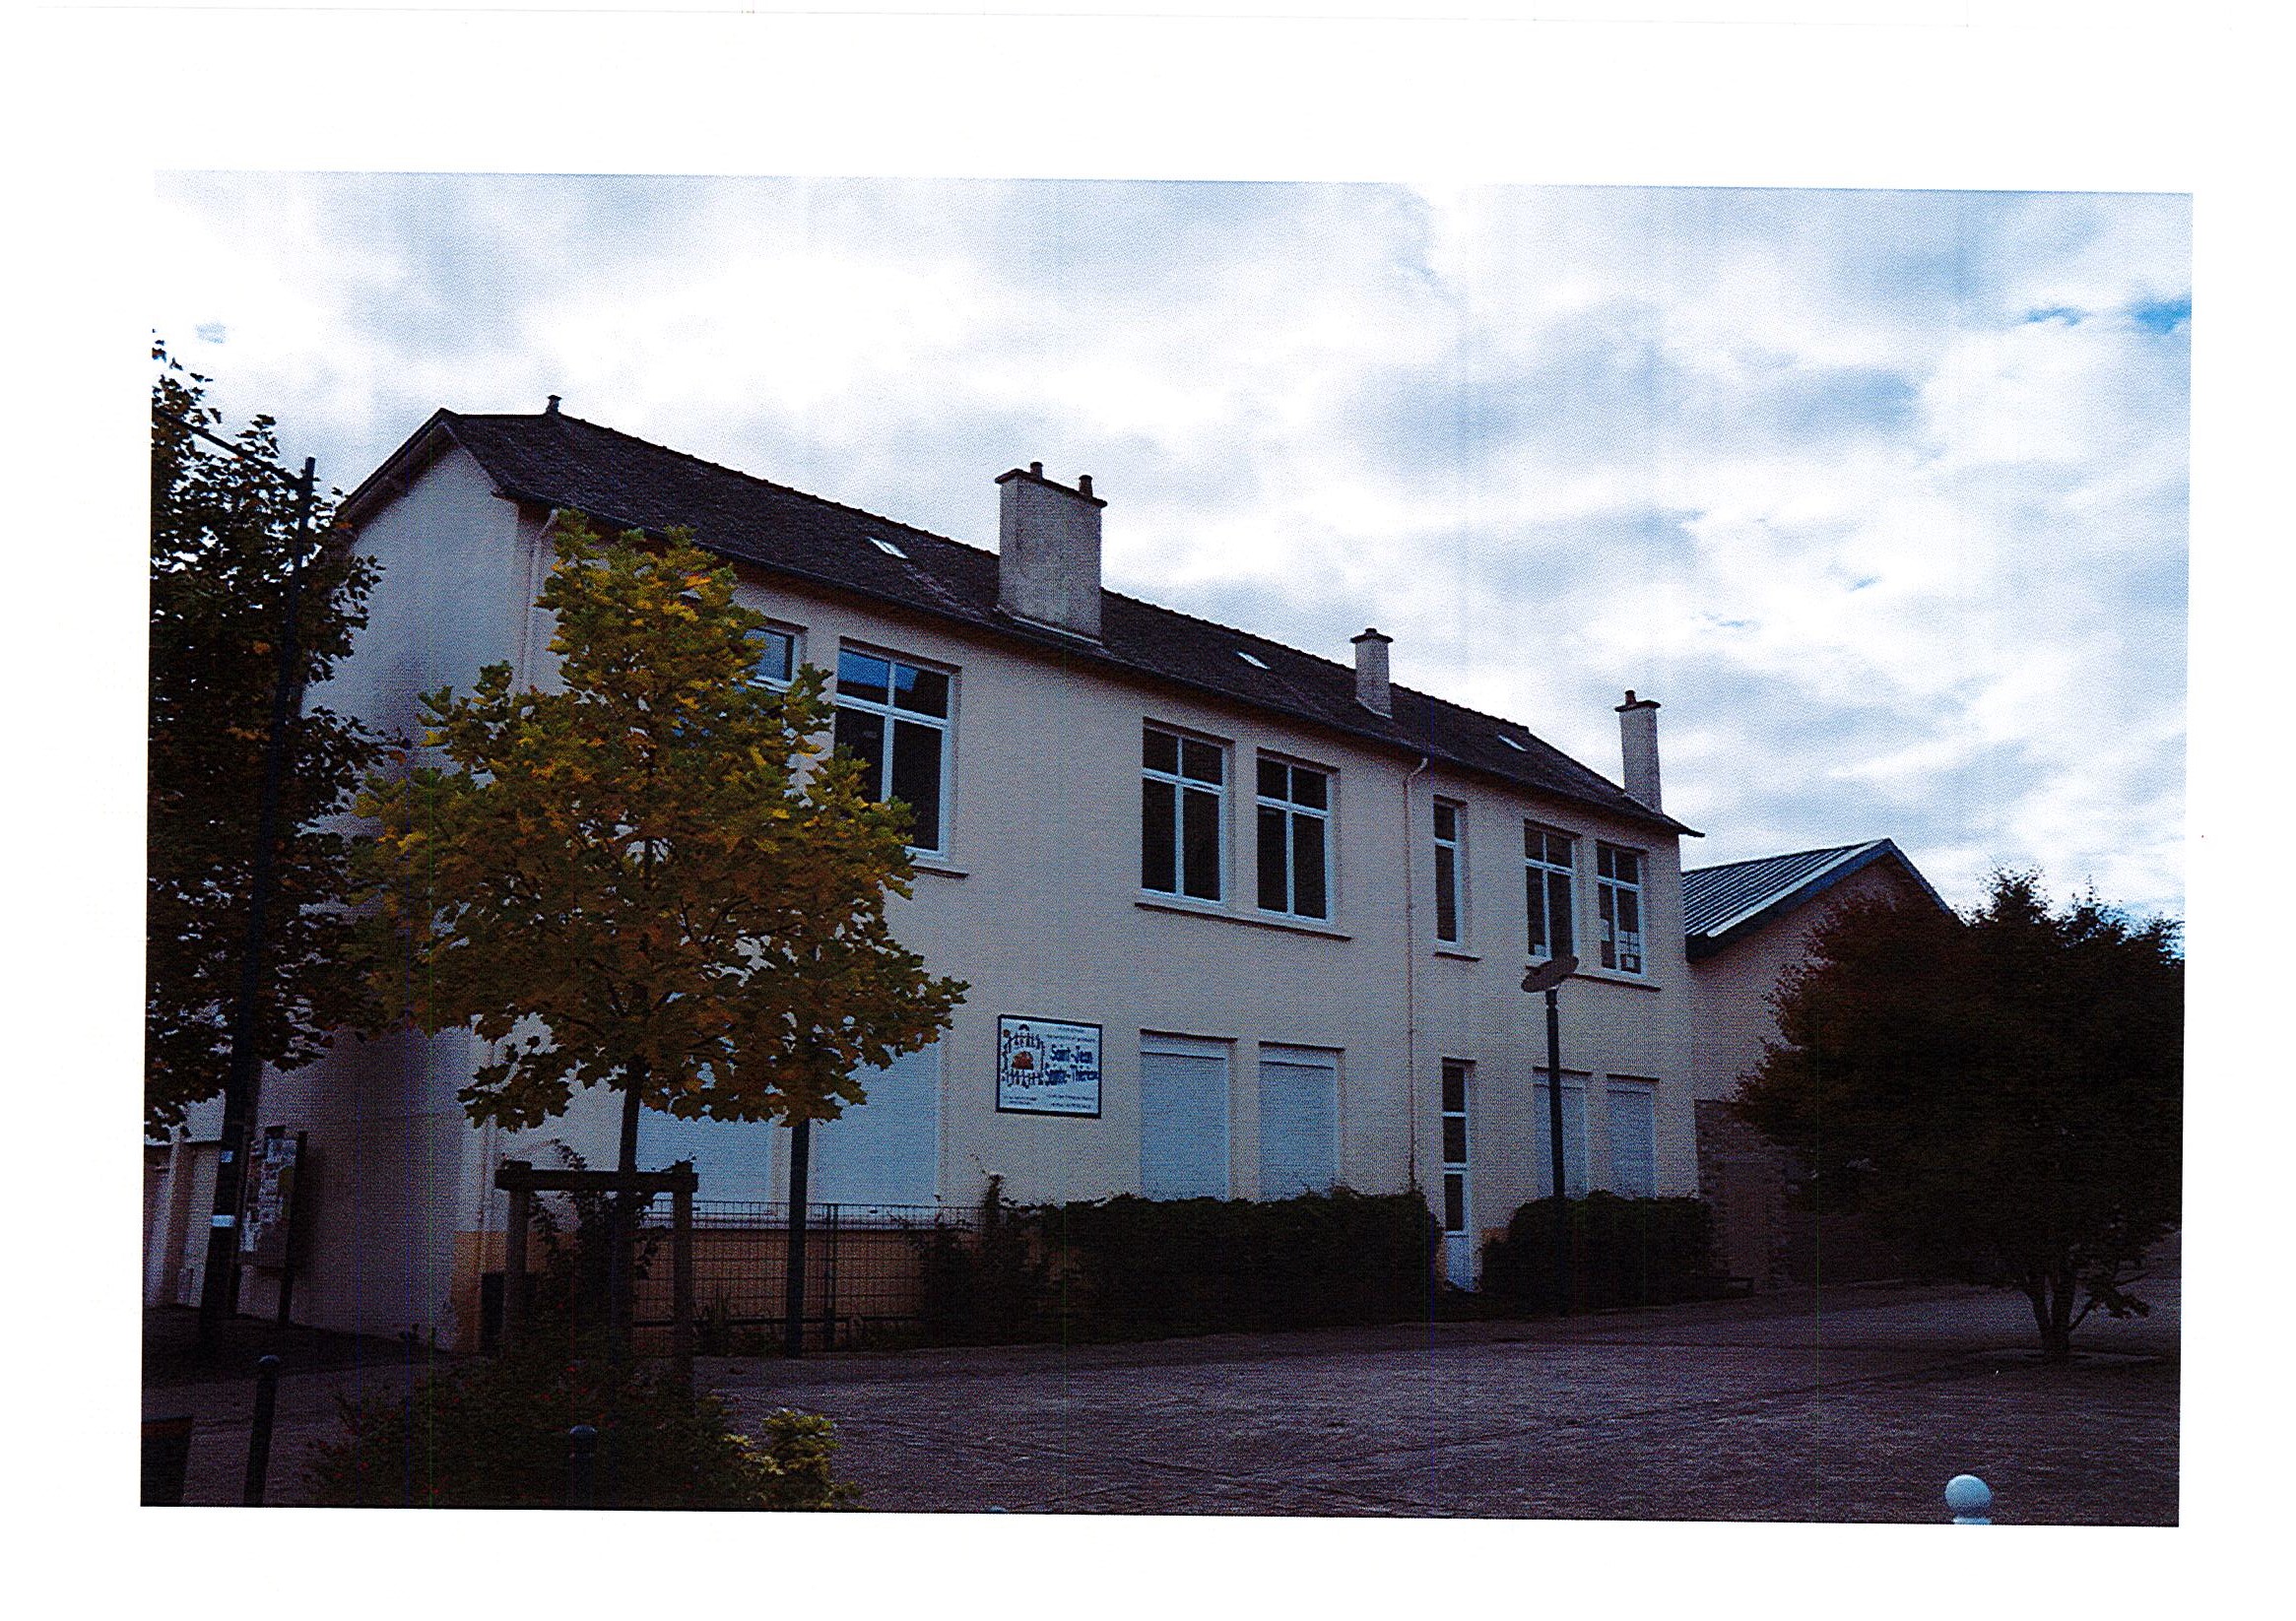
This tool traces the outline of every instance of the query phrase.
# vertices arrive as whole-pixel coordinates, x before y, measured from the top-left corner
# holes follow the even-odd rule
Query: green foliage
[[[2022,1289],[2032,1304],[2046,1358],[2068,1356],[2070,1330],[2096,1306],[2117,1317],[2148,1310],[2132,1292],[2145,1253],[2181,1216],[2183,962],[2173,921],[2132,922],[2088,895],[2053,913],[2033,875],[1998,874],[1986,903],[1960,919],[1925,907],[1846,906],[1818,930],[1808,963],[1775,997],[1782,1038],[1740,1089],[1735,1105],[1743,1118],[1802,1157],[1824,1207],[1855,1210],[1909,1260],[1946,1274]]]
[[[974,1234],[935,1228],[916,1237],[923,1264],[923,1338],[933,1343],[997,1343],[1045,1338],[1115,1340],[1393,1322],[1419,1317],[1428,1309],[1438,1229],[1422,1199],[1414,1195],[1363,1196],[1344,1189],[1278,1200],[1148,1200],[1133,1196],[1032,1208],[1007,1205],[993,1181]]]
[[[660,548],[633,534],[605,545],[578,519],[562,519],[543,607],[556,618],[560,690],[514,689],[508,665],[487,667],[470,694],[428,693],[425,742],[446,764],[408,762],[369,779],[358,809],[378,826],[354,857],[366,918],[362,959],[386,1016],[431,1031],[466,1025],[498,1047],[459,1095],[471,1119],[527,1129],[564,1111],[576,1086],[607,1085],[625,1093],[625,1158],[640,1105],[692,1119],[832,1118],[863,1097],[856,1071],[925,1046],[945,1026],[964,985],[933,976],[886,929],[885,894],[910,892],[904,807],[870,803],[858,765],[817,746],[832,716],[820,671],[808,668],[785,693],[748,680],[762,616],[734,602],[735,576],[679,535]]]
[[[295,477],[282,464],[271,418],[258,417],[235,435],[236,457],[200,441],[169,416],[222,435],[222,414],[204,400],[208,379],[185,370],[157,346],[152,417],[147,911],[146,1121],[157,1132],[179,1122],[186,1107],[222,1092],[229,1064],[229,1017],[238,990],[255,860],[264,758],[277,683],[289,576],[300,570],[295,681],[322,681],[349,651],[377,569],[351,551],[323,491],[315,491],[304,544],[295,546]],[[378,757],[377,742],[355,721],[318,706],[304,709],[288,734],[254,1046],[261,1061],[290,1070],[318,1057],[328,1031],[358,1014],[357,981],[342,973],[346,841],[323,820],[349,808],[359,778]]]
[[[929,1228],[913,1236],[921,1261],[923,1337],[934,1343],[990,1344],[1022,1341],[1046,1332],[1052,1268],[1036,1213],[1014,1207],[1002,1198],[1002,1178],[991,1176],[978,1211],[976,1230],[969,1234],[946,1227]]]
[[[350,1507],[533,1508],[565,1506],[569,1428],[586,1422],[599,1431],[594,1495],[595,1506],[639,1509],[836,1510],[856,1506],[858,1490],[833,1478],[834,1425],[824,1417],[787,1410],[769,1413],[757,1441],[729,1431],[725,1406],[712,1396],[691,1396],[671,1382],[594,1354],[568,1355],[542,1345],[513,1357],[455,1366],[419,1381],[410,1409],[403,1391],[381,1390],[360,1400],[339,1397],[343,1432],[317,1449],[312,1478],[321,1504]]]
[[[587,1190],[535,1195],[529,1207],[528,1321],[540,1331],[579,1337],[609,1324],[611,1279],[616,1231],[613,1194]],[[667,1236],[655,1227],[633,1234],[632,1276],[644,1279]],[[588,1170],[587,1159],[561,1142],[552,1144],[564,1169]]]
[[[1721,1287],[1713,1262],[1711,1213],[1704,1201],[1690,1198],[1631,1199],[1601,1191],[1565,1201],[1572,1254],[1572,1310],[1647,1306],[1713,1297]],[[1554,1247],[1556,1231],[1555,1201],[1550,1198],[1527,1202],[1516,1209],[1504,1233],[1483,1248],[1480,1286],[1486,1296],[1544,1313],[1557,1309]]]

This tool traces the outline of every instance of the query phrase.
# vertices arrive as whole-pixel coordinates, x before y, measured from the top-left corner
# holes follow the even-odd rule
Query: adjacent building
[[[554,681],[541,591],[557,513],[577,510],[610,530],[687,530],[738,571],[744,600],[769,617],[757,679],[780,681],[807,663],[833,675],[835,737],[915,811],[916,893],[893,907],[895,933],[971,992],[938,1044],[868,1077],[869,1102],[813,1133],[812,1199],[851,1205],[969,1204],[994,1175],[1022,1202],[1110,1196],[1278,1198],[1311,1189],[1421,1190],[1444,1225],[1450,1275],[1471,1280],[1481,1237],[1544,1188],[1543,1024],[1518,986],[1528,964],[1570,953],[1582,966],[1564,989],[1565,1146],[1570,1187],[1663,1196],[1696,1193],[1694,983],[1685,952],[1679,824],[1661,806],[1655,703],[1628,692],[1620,705],[1621,782],[1571,759],[1524,727],[1394,683],[1384,635],[1364,629],[1346,659],[1326,658],[1106,590],[1099,580],[1103,496],[1029,465],[982,482],[997,550],[951,541],[575,419],[553,401],[538,415],[436,414],[347,498],[343,514],[383,566],[364,633],[321,700],[390,733],[418,730],[418,695],[506,661],[522,683]],[[343,1040],[316,1066],[265,1079],[258,1125],[304,1134],[305,1257],[293,1303],[298,1320],[372,1332],[414,1326],[468,1340],[491,1238],[503,1224],[492,1173],[503,1157],[551,1160],[554,1140],[601,1165],[613,1160],[614,1099],[589,1093],[568,1116],[525,1135],[472,1127],[454,1094],[485,1054],[475,1036]],[[787,1131],[648,1117],[643,1160],[695,1162],[703,1200],[782,1198]]]
[[[1715,1210],[1718,1257],[1726,1272],[1760,1287],[1779,1281],[1814,1281],[1819,1273],[1843,1278],[1888,1268],[1888,1263],[1855,1222],[1836,1220],[1821,1231],[1815,1220],[1793,1209],[1788,1195],[1797,1170],[1785,1153],[1728,1111],[1724,1104],[1779,1035],[1771,997],[1789,973],[1808,960],[1814,932],[1841,906],[1863,901],[1946,907],[1935,889],[1893,841],[1885,839],[1687,870],[1681,876],[1692,1022],[1690,1087],[1695,1103],[1701,1192]]]

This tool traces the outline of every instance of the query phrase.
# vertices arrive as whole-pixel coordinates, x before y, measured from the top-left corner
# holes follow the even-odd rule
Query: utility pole
[[[214,1199],[199,1311],[197,1353],[204,1357],[215,1353],[225,1322],[235,1307],[239,1218],[260,1064],[255,1048],[255,1022],[260,992],[267,913],[276,883],[276,847],[288,736],[300,709],[299,602],[302,580],[302,558],[314,489],[315,461],[306,457],[297,485],[295,532],[288,562],[283,632],[279,635],[274,696],[266,746],[245,938],[230,1030],[230,1048]]]

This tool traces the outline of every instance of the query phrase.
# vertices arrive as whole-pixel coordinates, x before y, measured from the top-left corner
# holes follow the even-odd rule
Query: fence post
[[[694,1322],[692,1236],[693,1200],[696,1178],[690,1162],[681,1162],[672,1170],[682,1178],[673,1189],[673,1378],[679,1386],[690,1395],[693,1385]]]
[[[595,1462],[598,1441],[597,1431],[589,1424],[576,1424],[567,1431],[567,1507],[586,1509],[594,1507]]]
[[[264,1502],[281,1361],[277,1355],[267,1354],[258,1358],[256,1365],[256,1387],[242,1495],[243,1506],[262,1506]]]
[[[1953,1524],[1991,1524],[1990,1512],[1994,1500],[1991,1490],[1981,1478],[1965,1473],[1951,1478],[1944,1489],[1944,1502],[1953,1515]]]

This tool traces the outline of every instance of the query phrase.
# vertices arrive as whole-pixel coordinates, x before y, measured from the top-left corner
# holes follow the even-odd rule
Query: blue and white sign
[[[1000,1112],[1095,1117],[1101,1114],[1101,1069],[1102,1031],[1099,1025],[1013,1015],[999,1015],[995,1108]]]

